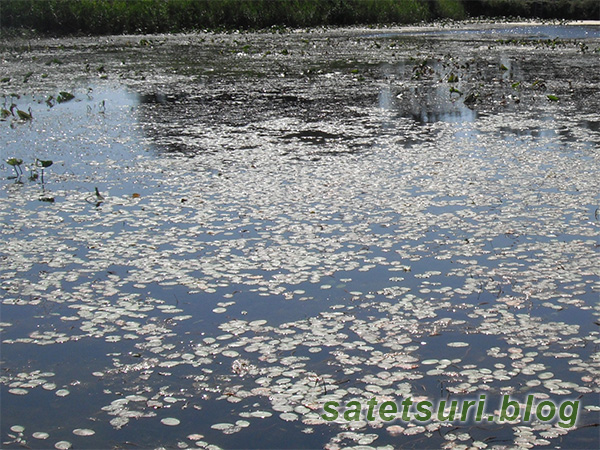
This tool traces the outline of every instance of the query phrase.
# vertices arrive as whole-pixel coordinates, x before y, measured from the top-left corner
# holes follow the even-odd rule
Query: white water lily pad
[[[398,436],[402,434],[403,433],[405,428],[401,426],[397,425],[392,425],[386,428],[386,429],[390,435],[394,436]]]
[[[436,359],[427,359],[422,361],[421,360],[421,364],[426,365],[431,365],[436,364],[440,361]]]
[[[217,430],[226,430],[226,429],[234,427],[236,425],[229,423],[219,423],[211,425],[211,428]]]
[[[54,447],[59,450],[67,450],[71,448],[72,446],[72,444],[70,442],[66,441],[60,441],[56,443],[55,443]]]
[[[64,397],[69,395],[70,393],[70,391],[66,389],[60,389],[55,392],[56,397],[57,396],[60,397]]]
[[[165,418],[161,419],[161,423],[168,426],[176,426],[180,424],[180,420],[173,418],[167,417],[169,418]]]
[[[95,431],[90,429],[74,429],[72,433],[78,436],[91,436],[95,434]]]
[[[12,388],[14,389],[9,389],[8,392],[14,395],[25,395],[29,393],[29,391],[25,389],[19,388]]]
[[[50,435],[48,433],[44,432],[34,432],[32,435],[33,438],[43,440],[49,438]]]
[[[463,347],[468,347],[469,345],[468,343],[464,342],[456,341],[458,342],[453,342],[447,343],[447,346],[452,347],[458,348]]]
[[[406,435],[416,435],[422,433],[424,433],[426,431],[425,427],[421,426],[415,426],[413,427],[409,427],[404,430],[403,434]]]
[[[268,411],[254,411],[250,413],[251,418],[252,417],[259,418],[264,418],[271,417],[272,415],[272,413]]]
[[[120,429],[124,426],[129,423],[129,418],[120,416],[121,417],[116,417],[110,420],[110,424],[116,429]]]
[[[22,433],[25,429],[25,427],[18,425],[15,425],[11,426],[10,430],[16,433]]]

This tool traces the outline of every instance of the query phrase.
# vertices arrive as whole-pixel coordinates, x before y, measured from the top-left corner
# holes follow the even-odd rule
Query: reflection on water
[[[386,87],[382,88],[379,95],[379,107],[384,110],[396,113],[410,117],[420,124],[434,123],[440,121],[454,123],[474,122],[478,116],[478,112],[467,107],[457,94],[453,96],[448,92],[448,88],[443,86],[431,89],[423,90],[419,88],[411,88],[406,92],[399,94],[395,94],[390,87]]]
[[[400,80],[398,84],[394,86],[387,84],[380,88],[378,99],[378,105],[381,110],[404,117],[409,117],[421,124],[434,123],[440,121],[454,123],[474,122],[478,116],[478,112],[465,104],[465,93],[456,88],[463,88],[460,83],[454,84],[446,83],[450,70],[444,69],[438,61],[428,61],[427,64],[402,62],[395,67],[383,66],[385,72],[394,74]],[[415,77],[415,72],[422,67],[427,67],[431,81],[420,82],[412,81]]]

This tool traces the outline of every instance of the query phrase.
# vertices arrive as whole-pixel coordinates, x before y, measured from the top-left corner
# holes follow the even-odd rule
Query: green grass
[[[448,11],[460,11],[460,0],[441,0],[434,2],[423,0],[1,0],[0,25],[3,30],[19,28],[31,29],[42,33],[65,34],[96,34],[174,32],[207,29],[235,28],[240,29],[256,29],[276,26],[299,27],[385,23],[412,23],[431,19]],[[438,3],[444,7],[437,8]]]
[[[272,27],[309,27],[325,25],[341,25],[411,23],[436,19],[463,19],[469,16],[519,16],[526,17],[600,19],[600,2],[595,0],[378,0],[0,0],[0,28],[5,35],[19,29],[58,35],[81,34],[101,35],[106,34],[175,32],[209,29],[262,29]]]

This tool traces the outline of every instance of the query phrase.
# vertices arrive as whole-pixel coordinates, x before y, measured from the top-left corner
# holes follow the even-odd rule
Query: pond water
[[[473,27],[466,26],[461,26],[456,29],[448,29],[444,30],[434,29],[419,29],[414,31],[382,34],[388,37],[395,36],[399,36],[408,34],[417,36],[420,35],[436,37],[443,36],[447,37],[451,36],[460,39],[471,39],[479,37],[490,38],[515,39],[545,40],[550,39],[579,39],[598,38],[600,30],[597,22],[591,21],[581,21],[579,22],[572,22],[558,25],[554,24],[527,23],[513,24],[478,24]]]
[[[469,25],[460,28],[340,29],[285,32],[138,36],[3,41],[0,77],[6,115],[0,123],[2,166],[0,185],[1,438],[4,448],[483,448],[598,448],[600,415],[599,293],[600,167],[600,39],[598,27]],[[323,419],[325,402],[403,401],[477,400],[486,395],[485,415],[495,415],[506,393],[524,406],[529,395],[560,405],[578,400],[578,419],[528,420],[406,421]],[[5,161],[22,158],[23,175]],[[54,162],[42,174],[39,160]],[[17,109],[33,116],[19,120]]]

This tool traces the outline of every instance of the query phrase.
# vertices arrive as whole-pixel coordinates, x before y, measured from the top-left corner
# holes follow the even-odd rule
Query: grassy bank
[[[469,16],[519,16],[524,17],[596,19],[600,17],[598,0],[525,0],[322,0],[1,0],[0,5],[0,25],[4,34],[20,28],[61,35],[82,33],[96,35],[107,34],[172,32],[229,28],[252,29],[276,26],[305,27],[324,25],[338,25],[412,23],[440,18],[463,19]]]
[[[234,28],[263,28],[275,26],[305,27],[323,25],[349,25],[361,23],[387,23],[391,22],[408,23],[430,19],[438,3],[442,10],[461,9],[459,0],[441,0],[435,4],[420,0],[2,0],[1,22],[2,28],[15,27],[30,28],[40,32],[49,32],[61,34],[77,33],[102,34],[147,32],[172,32],[201,29]]]

